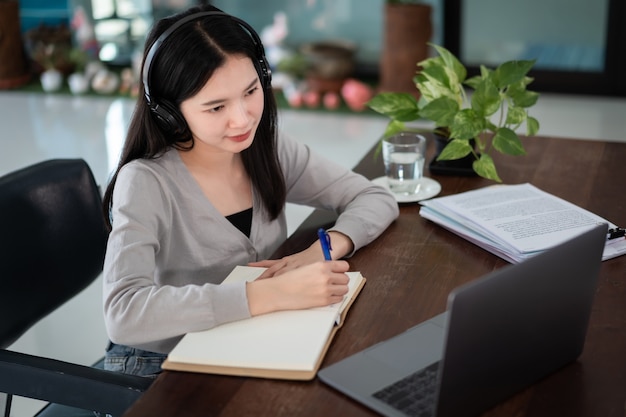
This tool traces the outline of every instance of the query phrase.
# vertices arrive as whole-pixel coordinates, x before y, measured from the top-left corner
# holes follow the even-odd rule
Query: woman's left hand
[[[307,249],[298,253],[274,260],[266,260],[248,263],[248,266],[268,268],[257,279],[268,278],[282,274],[286,272],[324,259],[324,257],[319,239]],[[332,248],[331,255],[333,259],[339,259],[351,253],[354,246],[350,238],[343,234],[338,232],[330,231],[329,233]]]

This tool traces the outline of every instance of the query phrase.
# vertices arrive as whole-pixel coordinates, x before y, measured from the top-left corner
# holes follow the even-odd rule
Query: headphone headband
[[[271,89],[271,70],[268,65],[266,60],[262,43],[258,35],[252,27],[244,21],[240,19],[220,11],[205,11],[198,12],[182,18],[174,23],[161,34],[151,46],[146,55],[142,71],[142,79],[144,90],[144,96],[153,116],[162,129],[178,136],[183,136],[188,133],[188,127],[184,118],[180,113],[176,105],[164,99],[154,101],[150,95],[149,83],[152,64],[155,59],[160,47],[172,33],[182,26],[192,21],[208,16],[225,16],[231,19],[241,26],[250,36],[254,44],[256,56],[254,61],[255,67],[259,73],[259,77],[263,88],[267,90]]]
[[[236,17],[220,11],[205,11],[192,14],[181,19],[176,22],[163,32],[151,46],[146,56],[142,72],[142,80],[144,88],[144,94],[148,103],[152,101],[150,96],[149,87],[150,72],[152,64],[159,50],[160,45],[176,30],[187,23],[207,16],[227,16],[237,23],[248,32],[255,46],[261,74],[260,75],[262,84],[266,88],[271,87],[271,71],[266,60],[262,43],[256,31],[246,22]]]

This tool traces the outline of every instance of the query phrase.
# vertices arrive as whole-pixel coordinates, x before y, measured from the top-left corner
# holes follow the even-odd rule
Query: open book
[[[605,219],[575,205],[541,190],[530,184],[496,185],[453,195],[421,201],[420,215],[436,223],[510,262],[517,263],[522,261],[588,230],[599,223],[606,223],[610,229],[618,227]],[[626,238],[607,239],[603,255],[603,261],[626,253]]]
[[[324,307],[299,310],[279,311],[221,325],[208,330],[186,334],[170,353],[163,365],[163,369],[207,373],[284,379],[309,380],[315,376],[334,335],[343,322],[349,308],[365,283],[365,279],[359,272],[348,272],[350,289],[343,302]],[[264,268],[237,266],[223,282],[250,281],[255,279],[263,272]]]

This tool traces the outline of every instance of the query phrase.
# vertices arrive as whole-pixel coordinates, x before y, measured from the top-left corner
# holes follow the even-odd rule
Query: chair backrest
[[[34,324],[85,288],[97,278],[102,271],[107,239],[107,232],[101,206],[101,195],[88,164],[83,159],[56,159],[42,162],[8,174],[0,178],[0,349],[9,346]]]

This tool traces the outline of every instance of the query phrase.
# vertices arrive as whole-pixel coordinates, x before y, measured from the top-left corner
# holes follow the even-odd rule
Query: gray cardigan
[[[178,151],[172,149],[154,160],[139,159],[125,165],[119,172],[113,195],[112,223],[104,266],[103,292],[105,321],[109,338],[115,343],[167,354],[185,333],[207,329],[226,322],[250,317],[244,284],[218,285],[235,266],[268,258],[288,236],[284,211],[276,220],[270,221],[264,210],[257,192],[253,189],[253,214],[250,238],[246,237],[212,206],[180,158]],[[333,229],[351,237],[356,251],[379,236],[398,215],[398,204],[387,191],[355,173],[316,155],[305,145],[281,137],[278,142],[279,158],[286,182],[288,202],[337,211],[340,215]]]

